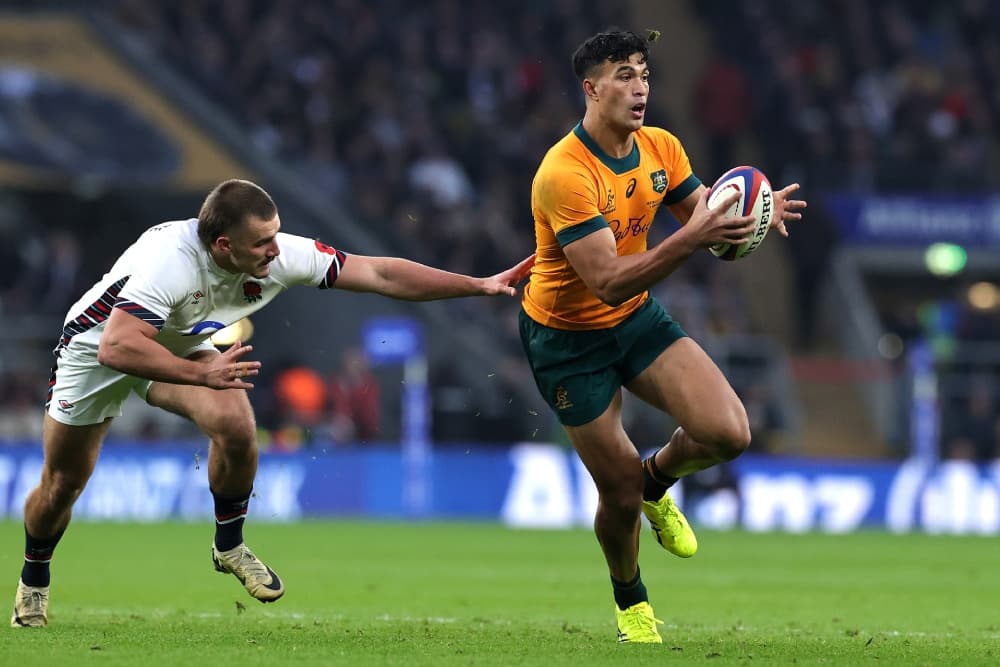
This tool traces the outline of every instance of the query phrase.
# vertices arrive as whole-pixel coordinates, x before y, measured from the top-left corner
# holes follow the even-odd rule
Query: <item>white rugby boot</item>
[[[265,603],[274,601],[280,598],[284,592],[283,584],[277,574],[254,555],[252,551],[243,543],[227,551],[218,551],[213,542],[212,551],[212,557],[215,567],[218,572],[233,574],[244,586],[251,596]]]

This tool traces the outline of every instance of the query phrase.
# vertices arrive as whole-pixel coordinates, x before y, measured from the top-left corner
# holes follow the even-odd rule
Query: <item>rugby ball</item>
[[[733,217],[752,215],[756,221],[756,228],[749,240],[739,245],[725,243],[715,244],[709,248],[713,254],[721,259],[730,261],[743,258],[752,253],[763,241],[770,227],[773,208],[773,196],[771,186],[766,176],[757,168],[750,166],[740,166],[728,171],[719,178],[711,188],[708,199],[708,207],[713,210],[719,201],[734,189],[740,192],[741,196],[726,213],[724,217]]]

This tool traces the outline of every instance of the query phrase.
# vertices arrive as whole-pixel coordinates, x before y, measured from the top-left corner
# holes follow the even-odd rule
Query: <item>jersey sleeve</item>
[[[326,290],[334,285],[347,258],[347,254],[320,241],[294,235],[278,233],[278,242],[281,253],[275,262],[276,276],[281,282],[289,286],[299,284],[312,285]]]
[[[182,253],[159,250],[147,253],[141,262],[136,262],[126,283],[119,293],[114,306],[143,320],[161,330],[175,307],[182,303],[193,288],[189,284],[191,277],[197,275],[197,267]]]
[[[665,193],[663,203],[669,205],[674,204],[683,200],[701,185],[701,181],[695,176],[687,154],[678,138],[665,130],[660,140],[663,153],[670,176],[670,183],[675,185]]]
[[[599,210],[597,186],[592,176],[581,167],[570,167],[570,165],[559,165],[559,167],[540,170],[534,183],[536,216],[548,221],[560,245],[564,246],[609,225]]]

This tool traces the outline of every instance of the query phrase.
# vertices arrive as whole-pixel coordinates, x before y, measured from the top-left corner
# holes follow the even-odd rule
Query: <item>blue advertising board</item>
[[[866,528],[956,534],[1000,534],[1000,462],[982,467],[959,461],[937,463],[915,459],[903,462],[841,461],[746,455],[732,462],[733,485],[693,495],[694,489],[678,485],[672,490],[694,523],[719,529],[740,528],[754,531],[845,532]],[[520,443],[508,447],[458,446],[431,449],[428,459],[429,492],[423,518],[498,521],[517,527],[559,528],[591,526],[598,497],[592,481],[573,452],[552,444]],[[281,521],[325,517],[411,518],[406,496],[406,462],[401,448],[351,447],[262,454],[250,512],[257,521]],[[177,443],[169,447],[106,446],[89,485],[73,509],[76,520],[152,521],[173,520],[211,520],[213,509],[207,481],[204,444]],[[20,518],[25,496],[38,481],[42,458],[37,443],[0,445],[0,517]]]
[[[952,243],[968,247],[980,248],[1000,245],[1000,197],[910,196],[870,196],[837,195],[826,198],[829,210],[838,223],[843,241],[850,244],[920,247],[939,242]]]

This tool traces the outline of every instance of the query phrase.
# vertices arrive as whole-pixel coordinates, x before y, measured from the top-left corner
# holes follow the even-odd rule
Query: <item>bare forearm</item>
[[[205,383],[205,368],[203,364],[178,357],[155,341],[144,336],[132,336],[121,339],[101,340],[98,352],[98,362],[105,366],[126,374],[151,380],[176,384],[200,385]]]
[[[682,228],[654,247],[644,252],[620,257],[613,263],[613,267],[602,287],[600,298],[610,305],[618,305],[645,291],[665,278],[678,268],[698,247]]]
[[[453,273],[399,258],[380,258],[377,270],[380,279],[376,292],[400,300],[424,301],[486,294],[483,279]]]

